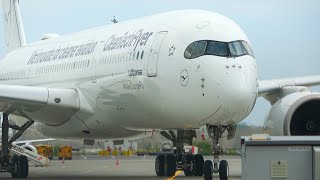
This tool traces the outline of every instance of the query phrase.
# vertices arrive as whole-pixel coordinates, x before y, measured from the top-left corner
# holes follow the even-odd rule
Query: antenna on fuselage
[[[114,19],[113,19],[110,21],[114,23],[114,24],[118,23],[118,22],[115,17],[114,15]]]

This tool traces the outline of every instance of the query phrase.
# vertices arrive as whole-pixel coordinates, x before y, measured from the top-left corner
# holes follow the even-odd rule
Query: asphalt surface
[[[74,156],[72,160],[64,161],[54,160],[50,161],[50,166],[46,167],[35,167],[30,162],[29,175],[28,179],[33,180],[39,179],[44,180],[53,179],[51,180],[64,179],[72,180],[85,179],[96,180],[100,179],[109,180],[125,180],[129,179],[136,180],[166,180],[171,178],[165,177],[158,177],[155,175],[154,166],[155,157],[145,157],[141,156],[133,157],[110,157],[88,156]],[[221,157],[221,159],[225,159],[229,161],[230,175],[229,180],[241,180],[241,158],[234,156],[230,157]],[[186,177],[183,172],[177,172],[177,177],[173,178],[179,180],[202,180],[204,177]],[[0,174],[0,179],[12,179],[9,173]],[[210,157],[205,157],[205,159],[212,158]],[[218,177],[214,177],[214,179],[218,179]]]

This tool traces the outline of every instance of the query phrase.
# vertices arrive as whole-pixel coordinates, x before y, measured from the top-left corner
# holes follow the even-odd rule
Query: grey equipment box
[[[258,135],[251,136],[247,136],[241,137],[242,168],[242,180],[316,180],[320,180],[320,136],[280,136]]]

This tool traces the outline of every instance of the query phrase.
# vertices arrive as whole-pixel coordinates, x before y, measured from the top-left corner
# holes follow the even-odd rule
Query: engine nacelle
[[[287,136],[302,135],[320,135],[320,93],[310,92],[296,92],[283,97],[276,102],[272,107],[268,114],[264,123],[264,128],[265,132],[274,135],[283,135]]]
[[[37,153],[37,150],[33,145],[29,144],[25,144],[21,146],[21,147],[31,151]]]

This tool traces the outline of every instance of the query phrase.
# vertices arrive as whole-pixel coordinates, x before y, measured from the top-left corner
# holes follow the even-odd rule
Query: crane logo
[[[180,82],[182,86],[186,86],[188,83],[189,79],[189,75],[187,70],[185,69],[181,72],[180,77]]]

